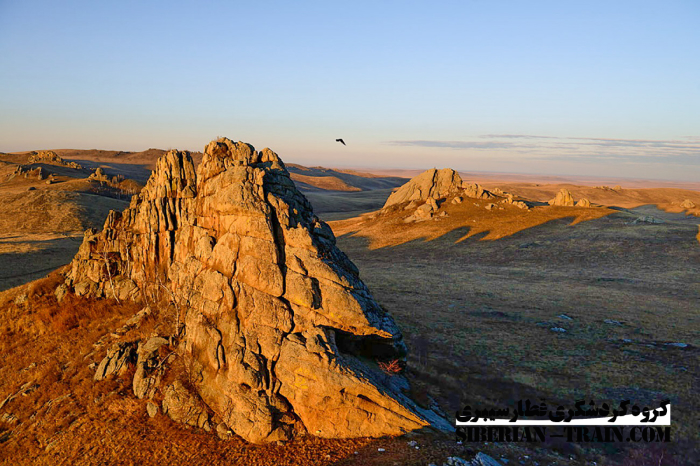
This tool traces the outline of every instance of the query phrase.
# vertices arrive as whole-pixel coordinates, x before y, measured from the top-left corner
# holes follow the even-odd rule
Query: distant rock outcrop
[[[555,197],[548,202],[549,205],[556,206],[574,206],[575,204],[573,197],[570,191],[564,188],[562,188],[556,195]]]
[[[417,406],[402,393],[409,387],[402,375],[388,376],[380,371],[378,363],[405,360],[406,347],[395,321],[375,302],[353,263],[337,248],[332,230],[315,216],[307,199],[297,190],[279,156],[268,148],[257,152],[251,145],[222,138],[209,144],[196,172],[189,152],[171,151],[160,158],[145,188],[131,199],[131,206],[122,213],[111,212],[101,232],[88,231],[67,275],[66,287],[82,294],[144,300],[165,290],[177,312],[177,352],[189,361],[190,379],[202,401],[234,432],[253,443],[285,440],[303,431],[322,437],[359,437],[393,435],[431,425],[450,430],[447,421]],[[183,385],[171,384],[161,390],[166,396],[162,408],[171,417],[202,427],[209,425],[202,407],[183,394]],[[442,196],[462,184],[454,170],[433,171],[425,182],[396,192],[393,199],[409,200],[422,196]],[[149,395],[154,350],[164,341],[148,340],[137,350],[138,395]]]
[[[413,178],[390,195],[385,204],[384,208],[414,200],[426,200],[430,198],[437,199],[444,198],[461,190],[462,186],[462,182],[461,178],[457,172],[448,168],[443,169],[430,169]]]
[[[51,163],[75,169],[82,169],[82,166],[75,162],[68,162],[66,161],[53,151],[40,151],[36,152],[32,152],[29,157],[29,163],[40,163],[44,162]]]
[[[582,198],[576,203],[576,207],[591,207],[591,205],[590,201],[586,198]]]
[[[694,209],[696,206],[694,202],[693,202],[689,199],[685,199],[679,206],[685,209]]]

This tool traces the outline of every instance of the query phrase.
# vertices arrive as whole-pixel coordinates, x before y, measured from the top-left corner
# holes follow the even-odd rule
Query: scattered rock
[[[616,320],[606,319],[605,318],[604,323],[612,325],[616,325],[620,326],[623,325],[622,323]]]
[[[549,330],[560,333],[565,333],[567,330],[563,328],[559,327],[553,327]]]
[[[664,224],[665,222],[652,216],[641,216],[636,219],[630,222],[629,223],[629,224],[634,225],[641,224],[639,223],[654,224]]]
[[[219,423],[216,427],[216,432],[218,437],[223,440],[229,440],[232,436],[232,431],[223,423]]]
[[[668,343],[665,345],[669,346],[681,348],[685,348],[688,347],[688,344],[679,342],[674,342],[676,343]]]
[[[573,320],[573,318],[565,314],[559,314],[558,317],[565,320]]]
[[[154,418],[157,414],[159,410],[158,406],[154,403],[150,401],[146,403],[146,409],[147,413],[150,418]]]
[[[459,204],[463,202],[463,198],[461,196],[457,196],[450,202],[453,204]]]
[[[491,209],[497,208],[497,205],[493,203],[487,203],[485,207],[486,210],[493,210]]]
[[[679,206],[685,209],[694,209],[696,206],[694,202],[693,202],[689,199],[685,199]]]
[[[591,207],[591,205],[590,201],[586,198],[582,198],[576,203],[576,207]]]
[[[454,456],[456,457],[448,457],[446,461],[445,465],[450,466],[472,466],[472,462],[467,461],[459,457]]]
[[[10,425],[15,423],[18,422],[18,419],[14,414],[10,413],[4,413],[0,418],[0,422],[2,422]]]
[[[54,293],[56,298],[59,303],[62,302],[68,292],[68,288],[66,284],[62,282],[56,289]]]
[[[494,197],[490,192],[485,190],[479,185],[475,183],[472,184],[465,182],[462,183],[463,194],[467,197],[471,198],[484,199],[489,199]]]
[[[20,306],[24,304],[28,301],[28,294],[25,292],[17,295],[13,301],[15,305]]]
[[[485,453],[479,452],[476,456],[472,462],[472,466],[502,466],[500,462],[491,457]]]
[[[130,342],[119,342],[112,346],[98,366],[93,378],[95,381],[99,381],[113,374],[121,375],[128,369],[128,365],[135,361],[136,351],[136,343]]]

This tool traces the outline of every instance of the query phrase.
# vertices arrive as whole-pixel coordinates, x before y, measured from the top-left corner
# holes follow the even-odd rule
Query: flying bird
[[[345,146],[346,144],[341,137],[340,139],[336,139],[336,142],[340,142],[341,143]]]

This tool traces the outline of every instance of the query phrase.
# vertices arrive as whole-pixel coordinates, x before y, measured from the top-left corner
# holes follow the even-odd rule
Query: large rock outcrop
[[[176,308],[180,355],[188,361],[189,377],[201,399],[237,434],[252,442],[284,440],[304,431],[323,437],[354,437],[398,434],[431,425],[449,430],[450,425],[430,411],[424,411],[402,393],[408,387],[403,377],[382,374],[377,363],[405,359],[406,347],[394,320],[375,302],[353,263],[337,248],[331,228],[315,216],[307,199],[297,190],[279,156],[268,148],[257,152],[251,145],[222,138],[209,144],[196,171],[189,152],[170,151],[159,160],[146,186],[123,213],[111,212],[101,232],[88,231],[67,275],[66,286],[89,296],[104,296],[149,301],[164,288]],[[182,397],[180,386],[166,389],[170,406],[163,411],[173,411],[173,398]],[[458,175],[441,171],[446,190]]]
[[[438,199],[447,197],[460,191],[462,187],[462,179],[456,171],[448,168],[442,169],[431,169],[424,172],[413,178],[390,195],[385,204],[384,208],[394,205],[416,200]]]

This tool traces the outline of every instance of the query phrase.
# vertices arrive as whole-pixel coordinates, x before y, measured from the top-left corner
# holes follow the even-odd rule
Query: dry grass
[[[351,192],[356,191],[361,191],[360,188],[349,185],[342,180],[334,176],[309,176],[296,173],[291,173],[291,177],[293,181],[324,190],[343,191]]]
[[[610,214],[571,226],[565,218],[554,220],[490,241],[479,241],[474,237],[458,242],[467,232],[457,229],[430,241],[415,241],[373,250],[367,237],[346,235],[338,238],[339,247],[356,263],[376,299],[391,312],[401,327],[410,349],[407,373],[412,384],[414,399],[426,406],[435,398],[448,414],[464,406],[497,407],[511,406],[519,399],[541,400],[566,406],[581,398],[618,403],[623,399],[650,405],[668,396],[674,404],[672,431],[674,441],[659,451],[656,446],[620,444],[593,446],[546,444],[548,450],[603,464],[633,463],[633,458],[664,458],[662,464],[687,464],[700,458],[696,413],[700,411],[700,396],[695,389],[700,365],[700,316],[697,304],[699,247],[696,240],[697,226],[684,216],[648,209],[639,212]],[[627,224],[641,214],[658,216],[667,222],[661,225]],[[497,446],[477,446],[495,457],[502,452]],[[665,346],[669,342],[685,342],[691,346],[684,349]],[[568,332],[559,335],[549,328],[564,327]],[[621,321],[622,325],[606,324],[606,319]],[[512,462],[519,459],[505,453]]]
[[[370,241],[370,249],[374,249],[408,243],[418,239],[433,240],[458,229],[469,229],[456,240],[461,241],[476,235],[485,234],[481,239],[495,240],[558,219],[573,218],[571,225],[607,216],[615,211],[599,207],[586,208],[547,206],[535,207],[529,210],[524,210],[512,205],[497,204],[504,209],[487,210],[485,206],[493,201],[466,198],[461,204],[451,204],[449,199],[441,204],[439,212],[447,212],[447,217],[436,217],[423,221],[406,223],[405,219],[414,212],[403,210],[404,205],[395,206],[390,209],[345,220],[329,222],[336,236],[352,233],[356,236],[367,237]]]

